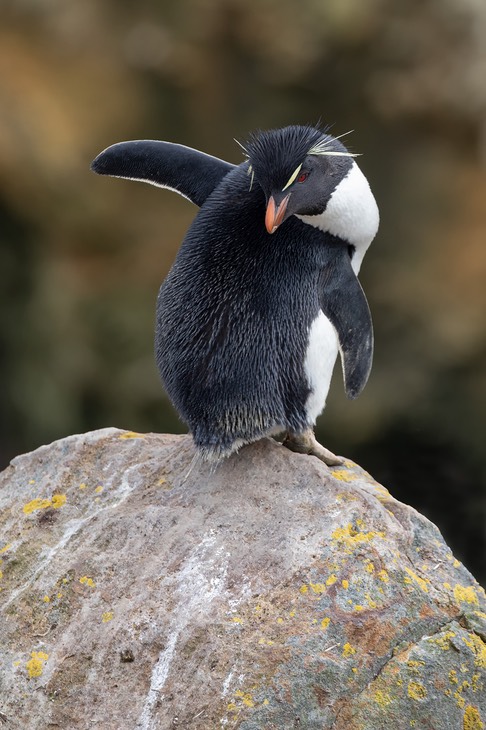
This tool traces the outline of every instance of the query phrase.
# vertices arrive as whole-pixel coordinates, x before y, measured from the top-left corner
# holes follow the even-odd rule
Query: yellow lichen
[[[304,584],[304,585],[301,586],[300,589],[299,589],[302,594],[304,594],[308,592],[308,586]]]
[[[440,635],[436,638],[430,638],[429,641],[433,642],[443,650],[450,650],[450,640],[456,636],[455,632],[451,631],[447,631]]]
[[[347,589],[349,586],[349,581],[347,579],[343,579],[341,583],[343,588]]]
[[[57,509],[61,507],[66,503],[67,499],[66,495],[60,494],[54,494],[52,498],[51,503],[52,508]]]
[[[243,623],[243,619],[242,618],[238,616],[235,616],[231,619],[234,623],[241,624]]]
[[[383,569],[378,572],[377,576],[381,581],[386,583],[389,582],[389,576],[386,570]]]
[[[97,586],[96,585],[92,578],[89,577],[85,575],[86,576],[82,576],[79,580],[80,583],[88,586],[93,588]]]
[[[12,544],[10,543],[1,548],[0,549],[0,554],[2,554],[6,552],[10,549],[12,548]]]
[[[456,583],[453,590],[454,598],[457,603],[466,603],[479,605],[479,601],[473,586],[466,587]]]
[[[452,587],[450,583],[444,581],[443,586],[446,590],[452,590]]]
[[[284,619],[282,617],[278,617],[277,619],[277,623],[279,624],[283,624],[284,623]]]
[[[464,708],[466,703],[465,700],[460,693],[460,691],[456,691],[453,695],[459,708],[463,709]]]
[[[314,593],[317,594],[321,594],[325,592],[326,588],[325,584],[321,583],[311,583],[310,581],[309,586]]]
[[[357,475],[344,469],[331,470],[332,476],[336,479],[345,482],[351,482],[357,479]]]
[[[385,531],[376,531],[362,532],[354,528],[352,524],[348,523],[345,527],[336,529],[331,536],[334,541],[341,543],[347,553],[350,553],[359,545],[366,542],[370,542],[377,538],[385,538]]]
[[[365,569],[368,573],[372,574],[374,572],[375,568],[374,564],[371,562],[370,562],[366,564]]]
[[[408,685],[407,693],[410,698],[418,701],[427,698],[427,692],[424,686],[418,682],[412,681]]]
[[[49,603],[51,599],[50,599],[49,595],[44,595],[43,599],[42,599],[44,603]]]
[[[238,690],[234,693],[235,697],[236,697],[240,699],[245,706],[250,707],[254,707],[254,702],[250,693],[246,693],[240,690]]]
[[[26,664],[26,668],[28,672],[30,678],[37,677],[42,675],[44,663],[49,659],[49,655],[43,652],[35,652],[35,651],[31,653],[31,658]]]
[[[337,576],[335,574],[331,574],[327,579],[326,581],[326,585],[329,586],[333,585],[337,580]]]
[[[127,431],[120,435],[119,436],[118,438],[123,440],[130,439],[141,439],[145,438],[145,435],[140,433],[131,431]]]
[[[355,604],[353,610],[359,612],[364,610],[364,609],[363,605],[357,604]]]
[[[405,571],[407,575],[404,580],[405,583],[410,583],[415,582],[424,592],[428,592],[428,588],[427,584],[429,581],[418,576],[414,571],[407,567],[404,567]]]
[[[24,505],[23,510],[24,514],[30,514],[36,510],[45,509],[51,506],[51,499],[46,499],[36,498]]]
[[[345,643],[343,647],[343,651],[342,654],[344,657],[348,657],[353,655],[357,653],[357,649],[350,644],[349,643]]]
[[[475,706],[468,705],[465,710],[463,720],[463,730],[484,730],[485,727],[483,723],[479,712]]]
[[[486,643],[484,643],[478,635],[474,634],[470,634],[468,638],[462,637],[463,642],[471,649],[474,655],[474,663],[476,667],[482,668],[486,668]]]
[[[95,489],[95,493],[99,494],[103,492],[104,488],[102,485],[98,485]]]
[[[330,621],[330,619],[329,617],[325,617],[321,622],[321,628],[323,629],[327,629],[329,625]]]
[[[288,615],[289,615],[290,619],[291,618],[295,617],[296,613],[293,609],[292,611],[290,611]]]
[[[80,490],[85,490],[87,488],[87,484],[83,482],[83,483],[80,484],[79,487]]]
[[[392,703],[392,699],[389,693],[381,690],[377,690],[373,695],[374,700],[380,707],[384,708]]]
[[[457,672],[453,669],[451,670],[450,670],[448,675],[450,683],[453,684],[458,684]]]
[[[60,494],[54,494],[51,499],[45,499],[37,498],[31,501],[24,505],[23,510],[24,514],[30,514],[35,511],[43,509],[52,508],[57,509],[61,507],[66,503],[67,499],[66,495]]]
[[[107,611],[102,614],[102,622],[105,623],[106,623],[110,621],[114,618],[114,615],[113,611]]]
[[[233,712],[237,710],[237,705],[233,702],[231,702],[227,704],[227,711],[229,712]]]
[[[425,662],[416,660],[408,660],[407,663],[407,667],[412,671],[410,672],[418,673],[420,668],[424,666]]]

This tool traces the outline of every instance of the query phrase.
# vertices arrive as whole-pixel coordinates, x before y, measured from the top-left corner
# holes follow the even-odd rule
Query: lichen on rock
[[[371,730],[432,727],[436,730],[480,730],[486,726],[486,603],[484,591],[450,551],[434,525],[410,507],[398,502],[352,461],[331,471],[315,458],[292,453],[269,439],[247,447],[216,469],[192,467],[193,449],[190,437],[143,434],[107,429],[64,439],[15,459],[0,477],[0,666],[2,681],[0,709],[12,728],[88,728],[153,730],[171,728],[262,730]]]

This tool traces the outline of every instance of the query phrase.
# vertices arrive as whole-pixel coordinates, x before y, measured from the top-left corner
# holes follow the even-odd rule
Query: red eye
[[[298,176],[297,181],[298,183],[302,183],[308,178],[309,174],[308,172],[303,172]]]

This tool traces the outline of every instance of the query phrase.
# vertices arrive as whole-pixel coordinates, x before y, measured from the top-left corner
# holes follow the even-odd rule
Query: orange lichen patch
[[[86,585],[92,588],[96,587],[96,585],[92,578],[91,578],[87,576],[82,576],[79,580],[80,584]]]
[[[481,719],[480,714],[476,707],[469,705],[465,708],[463,720],[463,730],[484,730],[485,726]]]
[[[427,692],[424,686],[420,682],[411,681],[408,685],[407,693],[410,698],[418,701],[427,698]]]
[[[114,615],[113,611],[107,611],[102,614],[102,622],[105,623],[106,623],[110,621],[114,618]]]
[[[372,531],[364,532],[357,529],[349,522],[345,527],[336,529],[331,536],[333,540],[339,543],[341,548],[344,546],[345,551],[349,554],[358,546],[364,543],[369,542],[377,538],[385,538],[385,531]],[[359,528],[358,521],[357,523],[356,523]]]
[[[344,657],[348,657],[353,655],[357,653],[357,649],[350,644],[349,643],[345,643],[343,647],[343,651],[342,654]]]
[[[123,440],[132,439],[144,439],[146,435],[132,431],[128,431],[118,436],[118,438]]]
[[[49,659],[49,655],[43,652],[35,652],[35,651],[31,653],[31,658],[26,664],[26,668],[28,672],[30,678],[38,677],[42,675],[44,663]]]
[[[417,575],[414,571],[407,567],[403,568],[407,574],[404,579],[404,582],[407,584],[416,583],[424,592],[428,592],[428,588],[427,583],[431,582],[427,579],[424,579]]]
[[[476,667],[482,668],[486,668],[486,643],[484,643],[478,635],[474,634],[470,634],[468,638],[462,637],[463,642],[470,648],[474,655],[474,663]]]
[[[35,511],[43,509],[52,508],[57,509],[61,507],[66,503],[67,499],[66,495],[60,494],[54,494],[51,499],[45,499],[37,498],[31,501],[24,505],[23,510],[24,514],[30,514]]]
[[[477,595],[473,586],[468,586],[466,587],[459,584],[455,584],[453,591],[454,597],[457,603],[466,603],[479,605],[479,601]]]

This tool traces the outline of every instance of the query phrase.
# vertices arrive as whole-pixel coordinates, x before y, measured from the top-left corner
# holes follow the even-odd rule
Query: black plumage
[[[326,183],[319,186],[319,196],[295,190],[299,214],[313,214],[317,204],[322,210],[340,179],[345,178],[351,163],[341,142],[311,127],[293,127],[255,135],[245,147],[250,159],[234,166],[185,147],[159,142],[129,142],[109,148],[92,163],[97,173],[143,180],[179,191],[202,207],[188,231],[158,297],[155,336],[156,359],[166,390],[180,415],[189,426],[199,452],[207,458],[219,458],[267,434],[285,431],[297,438],[312,428],[306,405],[312,390],[305,364],[311,326],[322,310],[338,333],[347,394],[355,398],[366,384],[371,365],[373,336],[368,305],[351,265],[349,242],[302,221],[289,212],[269,234],[263,225],[270,198],[282,202],[282,189],[299,165],[304,165],[317,177],[312,166],[329,164],[323,155],[307,156],[319,142],[338,153],[332,160],[332,174],[318,172]]]

